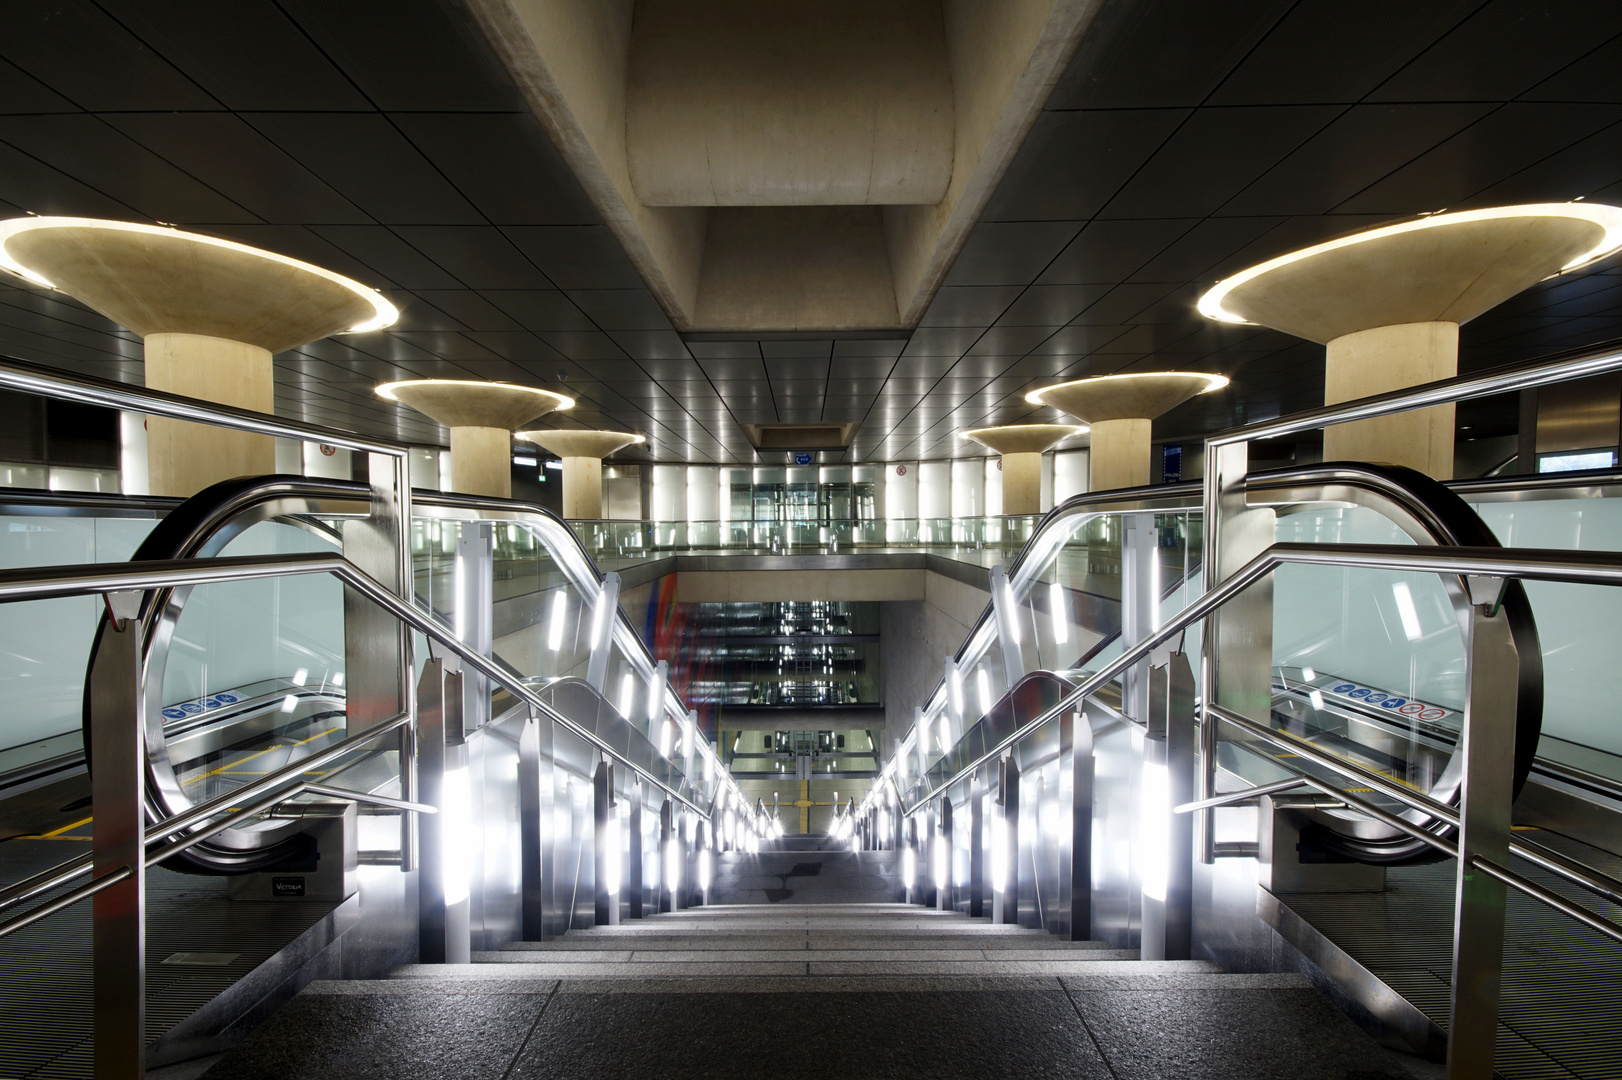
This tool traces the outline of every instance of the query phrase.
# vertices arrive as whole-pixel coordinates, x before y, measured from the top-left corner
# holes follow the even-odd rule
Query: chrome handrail
[[[103,567],[59,566],[0,572],[0,603],[87,594],[139,591],[161,588],[320,573],[329,573],[457,656],[481,674],[539,712],[644,777],[695,812],[704,814],[695,803],[647,772],[590,731],[554,709],[515,676],[463,644],[452,629],[411,606],[342,557],[322,552],[269,557],[254,556],[116,564]]]
[[[1076,707],[1136,663],[1142,661],[1281,564],[1310,564],[1396,571],[1439,573],[1492,579],[1521,579],[1622,586],[1622,556],[1606,559],[1590,553],[1537,549],[1468,548],[1423,548],[1389,545],[1274,544],[1108,665],[1084,681],[1055,704],[902,809],[909,816],[988,763],[998,759],[1033,730]],[[1549,853],[1513,844],[1512,853],[1525,856],[1545,870],[1609,899],[1622,892],[1622,884],[1587,868],[1580,871]],[[1384,795],[1448,824],[1458,824],[1457,811],[1387,782],[1369,783]],[[1552,894],[1510,870],[1495,865],[1482,865],[1483,871],[1547,903]],[[1204,712],[1278,742],[1279,734],[1206,701]],[[1371,815],[1440,848],[1447,841],[1383,811]],[[1320,763],[1366,782],[1380,779],[1328,755],[1316,754]],[[1579,917],[1587,924],[1622,941],[1622,928],[1589,912]],[[1551,905],[1571,915],[1569,901]],[[1291,740],[1289,748],[1301,753],[1301,745]]]
[[[1486,396],[1622,370],[1622,350],[1614,346],[1517,367],[1496,369],[1480,374],[1445,379],[1382,394],[1296,413],[1289,416],[1233,429],[1206,438],[1207,462],[1210,448],[1301,433],[1323,427]]]
[[[1087,679],[1025,727],[1051,720],[1084,700],[1278,566],[1287,563],[1348,566],[1369,569],[1446,573],[1471,576],[1522,578],[1588,584],[1622,585],[1622,559],[1599,560],[1591,553],[1536,549],[1467,548],[1424,548],[1388,545],[1294,544],[1274,544],[1229,577]],[[1024,727],[1008,736],[907,808],[909,815],[945,789],[1001,755],[1027,734]]]

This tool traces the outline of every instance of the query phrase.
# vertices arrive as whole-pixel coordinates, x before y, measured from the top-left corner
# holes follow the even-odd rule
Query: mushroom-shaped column
[[[1087,430],[1084,425],[1027,424],[992,427],[964,431],[962,435],[1001,454],[1002,470],[1002,512],[1008,515],[1040,513],[1042,454],[1064,439]]]
[[[1215,320],[1263,325],[1326,345],[1325,404],[1333,404],[1456,376],[1460,325],[1543,279],[1590,263],[1622,247],[1622,209],[1598,203],[1524,205],[1436,215],[1358,233],[1270,260],[1218,283],[1200,299],[1199,310]],[[1442,480],[1453,478],[1454,409],[1451,404],[1325,428],[1325,459],[1377,461],[1409,466]]]
[[[1152,420],[1194,396],[1221,388],[1230,381],[1224,376],[1204,373],[1160,372],[1102,376],[1054,385],[1029,392],[1025,398],[1031,403],[1051,406],[1087,422],[1091,428],[1089,459],[1089,489],[1095,491],[1148,485],[1150,478]]]
[[[566,519],[597,519],[602,517],[602,459],[622,447],[644,442],[644,436],[629,433],[595,430],[532,430],[518,433],[519,438],[533,442],[562,458],[563,474],[562,516]]]
[[[551,411],[573,407],[572,398],[542,389],[505,383],[470,380],[415,380],[379,385],[376,394],[407,405],[450,429],[451,468],[451,490],[466,494],[511,498],[512,439],[514,430]]]
[[[386,327],[396,319],[396,308],[374,290],[322,268],[230,241],[164,227],[86,218],[32,217],[0,221],[0,266],[35,284],[63,292],[144,338],[145,384],[152,389],[264,413],[273,413],[272,355],[341,331],[358,332]],[[148,456],[152,494],[188,496],[222,479],[275,472],[274,440],[269,437],[152,416],[148,422]]]

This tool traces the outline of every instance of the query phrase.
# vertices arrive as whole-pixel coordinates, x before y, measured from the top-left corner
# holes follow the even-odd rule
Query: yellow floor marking
[[[244,764],[272,751],[291,748],[301,746],[340,730],[335,727],[290,744],[273,746],[224,765],[216,769],[191,779],[184,782],[184,786],[196,783],[204,779],[235,769]]]
[[[94,820],[91,816],[74,823],[61,827],[45,834],[44,833],[42,838],[53,838],[57,837],[61,834],[74,830],[83,826],[89,824]]]

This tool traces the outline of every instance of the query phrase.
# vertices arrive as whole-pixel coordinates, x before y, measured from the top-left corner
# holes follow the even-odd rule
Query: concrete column
[[[372,289],[314,266],[229,241],[159,226],[78,218],[34,217],[0,221],[0,243],[5,259],[31,280],[72,296],[143,338],[146,384],[150,389],[266,414],[274,413],[272,355],[343,330],[374,330],[393,323],[396,309]],[[151,416],[146,429],[151,494],[185,497],[222,480],[277,471],[274,437]]]
[[[1184,372],[1149,372],[1090,378],[1042,388],[1026,394],[1028,403],[1050,406],[1084,420],[1092,427],[1089,454],[1089,490],[1097,491],[1150,485],[1152,419],[1197,395],[1220,389],[1229,382],[1224,376]]]
[[[1332,405],[1456,376],[1458,364],[1459,324],[1452,322],[1418,322],[1371,328],[1337,337],[1326,344],[1325,405]],[[1406,466],[1441,480],[1452,479],[1455,435],[1455,405],[1450,404],[1324,428],[1324,457],[1326,461],[1346,460],[1380,462]]]
[[[602,515],[602,462],[600,458],[586,457],[563,457],[562,462],[563,485],[562,504],[562,516],[566,519],[600,519]]]
[[[1036,514],[1041,513],[1041,487],[1043,454],[1039,452],[1005,453],[1002,458],[1002,514],[1009,515]]]
[[[271,352],[258,346],[216,337],[179,333],[154,333],[144,339],[146,386],[152,389],[269,414],[275,410]],[[217,482],[237,476],[263,475],[275,472],[275,445],[273,437],[153,416],[148,421],[148,459],[151,493],[160,496],[189,496]]]
[[[451,472],[451,491],[504,498],[511,498],[511,454],[512,432],[504,428],[464,426],[450,428]]]
[[[1150,457],[1152,420],[1140,418],[1097,421],[1093,422],[1089,460],[1089,490],[1096,491],[1145,486],[1150,483],[1151,471]]]
[[[528,386],[472,380],[416,380],[380,385],[375,392],[385,399],[407,404],[450,430],[450,490],[466,494],[511,498],[511,451],[513,430],[553,410],[572,408],[574,400],[560,394]]]
[[[1198,302],[1201,313],[1218,321],[1266,326],[1326,345],[1325,404],[1335,404],[1456,376],[1459,326],[1551,275],[1568,274],[1613,253],[1622,242],[1622,208],[1595,203],[1573,202],[1485,208],[1393,223],[1280,256],[1240,272],[1214,286]],[[1324,458],[1404,464],[1444,481],[1453,476],[1454,408],[1450,405],[1325,428]]]
[[[644,442],[644,436],[624,432],[556,429],[520,432],[518,438],[537,444],[560,456],[563,468],[563,516],[567,519],[597,519],[602,517],[602,459],[622,447]]]
[[[1041,512],[1043,454],[1063,440],[1086,430],[1082,425],[1030,424],[977,429],[961,432],[964,437],[1001,453],[1001,513],[1007,515],[1036,514]]]

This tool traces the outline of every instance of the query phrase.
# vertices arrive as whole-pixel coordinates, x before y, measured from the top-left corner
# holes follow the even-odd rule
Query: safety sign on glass
[[[181,720],[201,715],[212,710],[236,703],[241,700],[240,696],[232,693],[222,693],[193,701],[181,703],[163,708],[162,715],[169,720]]]
[[[1408,718],[1428,722],[1440,721],[1449,715],[1451,710],[1420,701],[1384,692],[1350,682],[1339,682],[1328,688],[1333,694],[1391,711]]]

